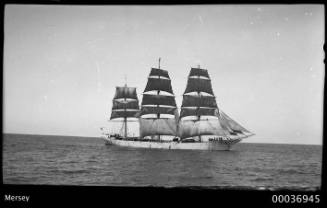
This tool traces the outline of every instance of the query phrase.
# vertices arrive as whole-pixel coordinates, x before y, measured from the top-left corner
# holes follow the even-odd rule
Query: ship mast
[[[247,130],[229,117],[219,109],[212,88],[211,81],[207,69],[201,69],[199,65],[198,68],[191,68],[188,78],[187,86],[183,95],[183,99],[180,116],[179,127],[179,131],[181,139],[198,136],[200,142],[202,140],[201,136],[206,135],[215,135],[227,138],[233,137],[234,139],[245,138],[254,134]],[[202,116],[206,116],[208,119],[202,119]],[[196,119],[193,119],[195,115]]]
[[[201,115],[199,112],[200,106],[198,102],[197,109],[197,115],[198,113],[197,117],[197,121],[200,121]],[[197,91],[197,93],[199,97],[200,100],[201,98],[201,92],[199,91]],[[201,135],[198,136],[199,138],[200,143],[202,139],[201,136]],[[197,75],[198,79],[200,79],[200,74]],[[200,69],[200,65],[198,65],[198,69]]]
[[[157,108],[158,112],[157,115],[157,119],[161,118],[160,117],[159,108],[159,104],[158,102]],[[160,69],[160,63],[161,59],[159,56],[158,65],[158,69]],[[161,140],[160,135],[159,133],[158,135],[158,140],[160,141]],[[157,93],[158,97],[160,94],[160,90],[158,90]],[[160,78],[160,73],[158,76],[159,80]]]
[[[139,111],[139,107],[137,95],[135,87],[128,87],[126,82],[124,86],[120,87],[116,87],[116,91],[113,100],[112,110],[110,120],[113,120],[119,118],[124,120],[117,120],[123,124],[124,130],[122,137],[127,138],[128,136],[128,130],[127,128],[128,118],[137,118],[138,116]]]
[[[161,140],[161,135],[167,135],[176,136],[177,134],[176,128],[177,128],[176,122],[177,108],[173,91],[171,85],[171,81],[167,70],[162,69],[160,63],[162,58],[159,58],[158,64],[158,68],[151,68],[151,71],[149,75],[147,84],[143,93],[143,97],[141,106],[140,119],[140,137],[151,136],[151,137],[156,136],[158,140]]]
[[[124,138],[127,138],[127,118],[125,115],[124,119],[124,125],[125,129],[124,134]],[[125,74],[125,86],[123,87],[127,88],[127,77]],[[126,115],[126,104],[124,107],[124,111]],[[126,100],[126,96],[124,99],[125,104],[127,102]]]
[[[208,131],[210,131],[210,124],[206,121],[201,120],[201,116],[211,116],[216,117],[216,112],[218,108],[212,88],[210,78],[208,73],[206,69],[201,69],[199,64],[197,68],[191,68],[188,78],[187,86],[183,95],[183,100],[181,108],[181,113],[180,118],[189,117],[185,120],[180,120],[180,125],[179,127],[182,132],[180,136],[183,139],[188,137],[192,137],[197,136],[199,139],[199,141],[202,141],[202,135],[208,134]],[[195,116],[197,119],[189,119]]]

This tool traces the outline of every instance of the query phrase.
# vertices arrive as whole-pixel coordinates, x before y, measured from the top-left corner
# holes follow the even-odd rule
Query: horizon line
[[[92,136],[74,135],[69,135],[51,134],[40,134],[34,133],[36,134],[28,133],[24,133],[2,132],[3,135],[6,134],[26,135],[46,136],[57,136],[74,137],[92,138],[97,138],[101,139],[100,133],[99,136]],[[242,143],[263,144],[275,144],[292,145],[316,145],[323,146],[323,144],[307,143],[285,143],[263,142],[243,142],[247,139],[245,138],[246,139],[242,139]]]

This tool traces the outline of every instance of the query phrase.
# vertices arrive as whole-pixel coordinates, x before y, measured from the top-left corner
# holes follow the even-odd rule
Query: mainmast
[[[199,112],[199,110],[201,106],[201,104],[200,106],[198,102],[197,109],[197,121],[200,121],[201,115]],[[200,100],[201,100],[201,91],[197,91],[197,94]],[[201,73],[197,74],[197,78],[200,79],[200,74]],[[199,141],[203,140],[201,139],[201,135],[199,135]],[[201,65],[198,65],[198,69],[201,69],[200,66]]]
[[[158,113],[157,111],[157,119],[161,118],[160,117],[159,108],[159,103],[157,106]],[[160,71],[160,64],[161,58],[159,58],[158,63],[158,68]],[[159,97],[160,93],[160,90],[157,90],[157,94]],[[160,142],[160,134],[158,134],[158,139]],[[158,78],[160,79],[160,74],[158,74]]]
[[[143,93],[143,97],[141,106],[140,119],[140,137],[149,136],[157,136],[160,141],[160,135],[171,135],[175,136],[177,134],[176,129],[176,123],[177,109],[174,94],[171,85],[171,80],[169,76],[167,71],[160,68],[160,63],[161,59],[159,57],[158,68],[151,68],[146,87]]]

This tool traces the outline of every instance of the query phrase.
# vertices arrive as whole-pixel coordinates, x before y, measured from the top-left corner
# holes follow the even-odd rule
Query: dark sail
[[[160,107],[142,107],[140,115],[153,114],[166,114],[175,115],[175,112],[176,108]]]
[[[134,118],[138,116],[139,110],[123,111],[119,110],[121,111],[112,111],[110,119],[121,118],[126,118],[133,117],[131,118],[135,117]]]
[[[184,95],[185,93],[196,92],[203,92],[208,93],[212,95],[213,95],[213,89],[212,91],[211,81],[209,79],[193,78],[189,78],[187,84],[186,91],[185,89]]]
[[[113,105],[112,109],[114,110],[119,109],[139,109],[138,101],[136,100],[131,101],[127,102],[121,101],[113,100]]]
[[[121,118],[137,117],[139,114],[139,107],[137,95],[135,87],[131,87],[125,86],[123,87],[116,87],[116,92],[113,101],[112,110],[110,119]]]
[[[143,97],[141,106],[142,105],[165,105],[172,106],[176,107],[175,97],[171,96],[159,95],[154,95],[144,94]]]
[[[184,95],[183,98],[182,107],[199,107],[197,106],[206,107],[217,108],[217,105],[215,97],[207,96],[198,96],[188,95]]]
[[[145,89],[144,92],[147,92],[156,90],[163,91],[173,94],[172,88],[171,85],[171,81],[168,79],[150,78],[149,78]]]
[[[149,76],[157,76],[164,77],[168,79],[170,79],[169,74],[168,76],[168,71],[162,69],[152,68]]]
[[[191,70],[189,76],[201,76],[205,77],[209,79],[209,75],[207,70],[205,69],[195,68],[191,68]]]
[[[190,72],[185,92],[184,92],[182,104],[181,109],[180,118],[191,116],[197,116],[199,120],[201,116],[215,116],[216,118],[218,107],[214,95],[209,75],[207,70],[198,68],[192,68]],[[191,92],[196,92],[196,94],[186,94]],[[203,92],[210,94],[211,96],[201,93]]]
[[[173,136],[177,135],[177,126],[176,121],[178,116],[178,112],[176,108],[176,104],[175,97],[162,94],[162,92],[166,92],[174,95],[171,85],[171,81],[167,71],[162,69],[152,68],[150,73],[146,87],[144,92],[149,92],[153,94],[143,94],[143,97],[141,105],[140,118],[140,133],[141,137],[148,136],[152,136],[159,135],[168,135]],[[153,118],[146,117],[147,115],[156,116]],[[160,115],[168,115],[168,117],[163,117]]]
[[[119,99],[123,98],[130,99],[137,99],[136,88],[134,87],[129,87],[126,86],[122,87],[116,87],[116,92],[114,98],[115,99]]]
[[[187,108],[182,108],[181,110],[180,117],[193,116],[215,116],[216,114],[217,109],[211,109],[201,108],[197,109]]]

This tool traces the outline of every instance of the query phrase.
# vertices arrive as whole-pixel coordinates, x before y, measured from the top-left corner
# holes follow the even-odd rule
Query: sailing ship
[[[179,115],[171,84],[171,80],[168,71],[160,68],[160,58],[159,61],[159,67],[151,69],[145,89],[143,92],[143,96],[140,109],[135,87],[128,87],[125,83],[125,87],[116,87],[116,92],[114,97],[110,122],[119,124],[120,128],[116,129],[114,133],[103,133],[106,144],[138,148],[175,149],[202,150],[230,150],[237,143],[247,137],[254,135],[253,133],[243,127],[224,113],[218,106],[212,89],[211,80],[207,70],[199,67],[191,68],[188,78],[187,85],[183,95],[183,99]],[[137,135],[128,133],[128,128],[131,122],[138,126],[139,131]]]

